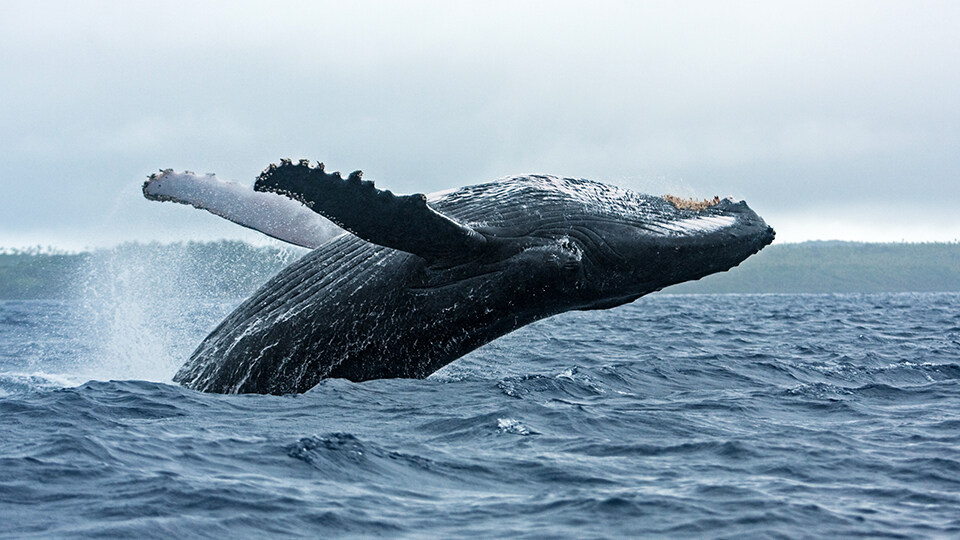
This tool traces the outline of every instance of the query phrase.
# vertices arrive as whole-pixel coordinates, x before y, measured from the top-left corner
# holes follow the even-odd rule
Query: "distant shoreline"
[[[695,282],[683,283],[664,290],[670,293],[868,293],[891,292],[949,292],[960,291],[960,243],[873,243],[830,241],[813,241],[793,244],[776,244],[768,247],[728,272],[712,275]]]
[[[282,242],[271,240],[267,243],[253,243],[242,240],[226,239],[214,240],[162,241],[153,240],[145,242],[138,241],[126,242],[103,246],[96,246],[80,248],[67,248],[54,245],[37,245],[14,247],[0,245],[0,255],[78,255],[109,251],[134,247],[153,247],[162,248],[171,246],[198,245],[214,246],[221,244],[243,244],[254,249],[259,249],[263,248],[281,250]],[[864,241],[832,240],[809,240],[798,242],[780,242],[775,240],[773,244],[765,249],[787,247],[810,246],[844,246],[848,247],[865,246],[960,246],[960,240],[942,241],[882,241],[878,242]]]
[[[51,299],[76,297],[92,281],[102,281],[135,274],[141,279],[174,279],[179,282],[178,293],[186,296],[220,298],[246,296],[279,270],[306,252],[302,249],[252,245],[243,242],[222,240],[211,242],[124,244],[109,249],[69,252],[54,248],[0,249],[0,299]],[[949,292],[960,291],[960,243],[872,243],[833,241],[813,241],[800,243],[773,244],[730,271],[664,289],[666,294]]]

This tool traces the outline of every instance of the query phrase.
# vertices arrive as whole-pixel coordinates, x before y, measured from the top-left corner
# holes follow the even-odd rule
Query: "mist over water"
[[[24,368],[59,366],[60,372],[42,372],[43,376],[75,385],[88,380],[133,379],[169,383],[175,372],[213,325],[249,292],[252,280],[262,280],[269,276],[270,269],[283,267],[303,254],[304,250],[293,248],[262,250],[273,260],[252,262],[243,260],[247,252],[234,253],[222,246],[190,245],[125,244],[112,249],[96,251],[84,259],[64,301],[59,303],[53,313],[45,314],[42,324],[49,335],[57,335],[69,326],[76,348],[69,356],[50,363],[46,351],[31,357]],[[215,249],[219,258],[197,257],[196,250],[206,248]],[[260,267],[261,271],[253,272],[250,267]],[[216,290],[217,295],[211,298],[211,290]]]
[[[184,354],[189,354],[191,333],[188,329],[194,307],[183,302],[184,297],[189,298],[189,284],[182,277],[190,262],[175,252],[164,260],[147,260],[137,257],[126,257],[123,252],[115,251],[89,262],[78,300],[82,327],[88,332],[84,340],[92,344],[90,362],[85,366],[89,371],[81,375],[90,379],[138,379],[162,382],[169,382]]]

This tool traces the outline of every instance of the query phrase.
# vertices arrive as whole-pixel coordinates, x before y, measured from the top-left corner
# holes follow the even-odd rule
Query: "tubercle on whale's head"
[[[736,201],[731,198],[696,201],[685,200],[670,196],[647,197],[645,205],[655,207],[657,212],[645,212],[636,219],[619,222],[609,220],[589,225],[595,243],[584,248],[584,272],[588,275],[580,295],[586,309],[623,303],[669,286],[731,269],[772,242],[775,236],[774,230],[743,201]]]

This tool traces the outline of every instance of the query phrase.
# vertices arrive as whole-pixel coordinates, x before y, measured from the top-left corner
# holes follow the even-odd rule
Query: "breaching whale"
[[[744,202],[718,198],[700,203],[647,195],[593,181],[544,175],[515,176],[431,195],[396,195],[362,179],[360,170],[344,178],[305,161],[284,161],[263,171],[253,186],[264,214],[252,217],[237,184],[224,187],[217,178],[162,171],[143,184],[147,198],[190,203],[281,239],[316,249],[281,271],[232,312],[207,336],[173,378],[189,388],[210,392],[279,394],[304,392],[328,376],[360,381],[381,378],[422,378],[480,346],[529,323],[567,311],[613,308],[665,287],[732,268],[773,241],[774,231]],[[322,225],[307,223],[316,212],[348,231],[324,242]]]

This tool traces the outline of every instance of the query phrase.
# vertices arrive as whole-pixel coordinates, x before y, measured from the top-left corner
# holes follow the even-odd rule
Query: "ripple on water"
[[[91,334],[65,303],[23,303],[0,310],[0,533],[10,537],[254,537],[631,537],[639,535],[682,537],[960,537],[960,362],[960,294],[937,295],[780,295],[652,296],[615,310],[566,314],[532,325],[478,350],[431,379],[353,382],[331,379],[300,396],[226,396],[202,394],[162,382],[84,380],[80,374]],[[190,307],[193,335],[202,336],[230,306]]]

